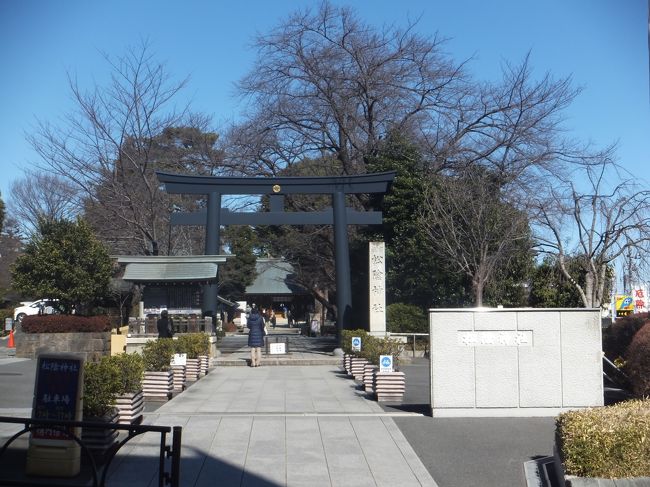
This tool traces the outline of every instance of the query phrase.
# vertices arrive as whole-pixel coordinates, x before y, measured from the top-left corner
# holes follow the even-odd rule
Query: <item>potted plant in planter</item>
[[[360,379],[363,374],[363,369],[367,362],[367,359],[362,356],[360,352],[352,350],[352,344],[351,342],[353,337],[361,337],[361,350],[363,350],[365,341],[366,343],[370,337],[366,330],[358,329],[356,330],[344,330],[342,336],[342,346],[344,353],[344,367],[348,375],[353,375],[355,379],[361,380]]]
[[[183,353],[187,354],[186,369],[186,378],[190,381],[197,381],[201,373],[201,355],[205,355],[204,364],[207,365],[207,354],[209,351],[209,339],[207,335],[202,333],[181,334],[176,341],[176,353]]]
[[[379,359],[381,355],[389,355],[393,356],[394,372],[383,372],[375,371],[373,381],[373,389],[378,401],[400,401],[404,395],[405,389],[405,377],[404,373],[397,370],[399,366],[399,356],[402,351],[402,345],[399,341],[388,338],[375,338],[372,358],[375,364],[379,364]]]
[[[169,338],[162,338],[147,342],[143,348],[142,354],[145,368],[143,383],[143,390],[145,399],[162,400],[168,400],[171,396],[173,384],[173,375],[170,363],[175,352],[175,347],[174,340]]]
[[[116,397],[120,388],[120,371],[107,355],[97,362],[86,362],[84,366],[83,407],[83,421],[102,423],[115,423],[118,417],[118,412],[115,406]],[[116,443],[118,434],[117,430],[84,427],[82,431],[82,440],[88,448],[100,453],[105,453]]]
[[[141,355],[136,353],[128,354],[125,353],[113,356],[107,359],[115,364],[120,373],[118,378],[119,384],[118,394],[116,400],[116,406],[119,412],[119,423],[129,423],[138,422],[142,416],[142,412],[144,408],[144,396],[142,388],[144,369],[144,361]]]

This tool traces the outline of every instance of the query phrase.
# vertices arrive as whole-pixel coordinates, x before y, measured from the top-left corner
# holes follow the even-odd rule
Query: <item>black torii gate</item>
[[[345,194],[358,194],[386,193],[396,174],[392,171],[387,172],[349,176],[317,177],[251,177],[192,176],[156,172],[157,176],[169,194],[204,194],[208,196],[207,211],[191,213],[172,213],[171,225],[206,225],[205,255],[217,255],[220,251],[220,225],[306,225],[333,224],[335,238],[337,316],[337,333],[340,340],[342,330],[349,321],[352,307],[349,253],[347,231],[347,224],[369,225],[382,223],[381,211],[360,212],[345,206]],[[285,194],[331,194],[333,208],[312,212],[284,212],[284,198]],[[221,196],[225,195],[269,195],[270,212],[233,212],[221,207]],[[203,292],[203,313],[212,315],[216,312],[217,292],[213,285],[207,285]]]

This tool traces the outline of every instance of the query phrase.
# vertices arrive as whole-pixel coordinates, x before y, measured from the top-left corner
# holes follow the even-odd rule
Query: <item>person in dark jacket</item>
[[[158,338],[173,338],[173,333],[172,329],[173,321],[168,315],[168,311],[164,309],[161,313],[161,318],[157,322]]]
[[[255,305],[252,305],[250,315],[247,321],[247,325],[249,329],[248,340],[248,346],[251,347],[251,367],[259,367],[261,360],[261,348],[264,344],[264,334],[265,322]]]

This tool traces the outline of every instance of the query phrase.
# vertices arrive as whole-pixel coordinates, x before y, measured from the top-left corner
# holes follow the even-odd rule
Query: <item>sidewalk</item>
[[[276,366],[258,368],[240,367],[216,368],[183,393],[146,416],[145,423],[183,426],[181,486],[396,486],[437,486],[392,419],[409,413],[386,412],[374,401],[366,398],[364,393],[356,388],[356,384],[333,366]],[[152,478],[152,463],[144,460],[158,447],[155,441],[142,438],[139,442],[130,444],[129,453],[109,478],[110,485],[148,485]]]

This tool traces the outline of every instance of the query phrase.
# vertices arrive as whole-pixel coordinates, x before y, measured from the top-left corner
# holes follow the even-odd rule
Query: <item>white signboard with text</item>
[[[173,360],[172,361],[172,365],[179,366],[186,366],[187,364],[187,355],[186,353],[183,353],[179,354],[174,354]]]
[[[286,343],[284,342],[279,342],[275,343],[269,343],[269,354],[286,354]]]
[[[353,337],[351,341],[352,352],[353,351],[360,351],[361,349],[361,338],[359,337]]]
[[[386,318],[385,277],[386,273],[385,262],[385,242],[369,242],[369,330],[371,334],[384,334],[386,331]]]

